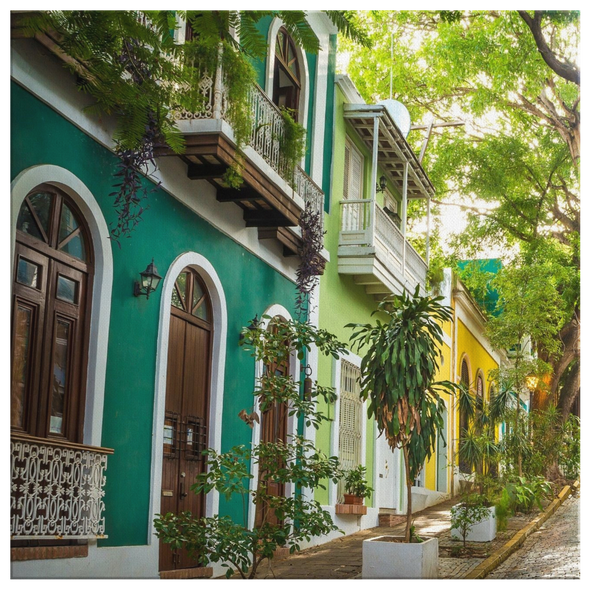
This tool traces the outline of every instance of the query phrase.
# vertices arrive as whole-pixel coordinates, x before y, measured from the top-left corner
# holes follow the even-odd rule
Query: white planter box
[[[362,579],[399,579],[422,578],[438,578],[438,537],[430,538],[421,543],[409,543],[392,541],[392,539],[403,539],[403,537],[383,536],[363,541],[362,554]]]
[[[494,540],[496,536],[497,526],[495,511],[495,506],[488,508],[489,513],[489,517],[478,523],[471,526],[466,535],[466,540],[472,542],[488,542]],[[451,531],[451,536],[453,539],[462,540],[462,535],[458,529],[453,528]]]

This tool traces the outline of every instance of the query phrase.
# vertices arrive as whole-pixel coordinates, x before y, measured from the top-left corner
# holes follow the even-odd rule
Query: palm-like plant
[[[361,398],[369,400],[368,414],[375,417],[379,433],[384,433],[392,449],[401,448],[404,458],[408,504],[405,537],[407,543],[411,539],[411,488],[425,461],[432,453],[438,433],[442,427],[444,403],[438,392],[453,392],[455,385],[447,381],[434,381],[439,367],[438,358],[443,339],[442,323],[451,319],[451,310],[439,303],[441,297],[421,297],[418,288],[412,297],[403,294],[380,304],[376,313],[384,314],[388,319],[385,323],[377,319],[375,324],[347,324],[353,329],[352,342],[364,355],[361,364]]]

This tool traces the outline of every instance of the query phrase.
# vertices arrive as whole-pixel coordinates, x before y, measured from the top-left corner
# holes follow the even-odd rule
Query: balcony
[[[12,433],[11,438],[11,534],[12,540],[71,539],[86,539],[105,538],[104,505],[103,497],[106,478],[107,457],[114,450],[40,438]]]
[[[283,245],[284,255],[296,255],[301,236],[297,229],[301,213],[307,203],[323,218],[324,194],[320,187],[297,165],[293,171],[289,171],[281,151],[281,146],[285,132],[285,123],[281,112],[260,87],[254,85],[249,92],[249,105],[252,115],[252,123],[242,163],[243,186],[238,189],[227,187],[222,179],[228,168],[237,162],[236,145],[232,128],[226,117],[228,103],[221,69],[219,66],[213,77],[207,72],[202,73],[198,89],[205,100],[202,109],[197,112],[176,112],[178,125],[185,138],[186,148],[181,157],[187,165],[187,176],[194,180],[207,180],[216,187],[217,200],[223,203],[233,202],[242,208],[246,227],[258,227],[259,239],[276,239]],[[160,150],[158,156],[169,156],[174,155],[170,150]]]
[[[413,292],[418,284],[425,292],[426,282],[427,264],[408,242],[389,215],[374,200],[341,200],[341,227],[338,251],[338,273],[354,275],[355,283],[365,286],[366,293],[380,299],[392,294],[400,294],[404,291]]]
[[[222,203],[234,203],[242,208],[246,227],[257,227],[259,239],[276,239],[282,244],[284,256],[296,255],[301,241],[299,226],[300,215],[307,203],[323,218],[324,193],[299,165],[293,170],[288,170],[280,149],[285,133],[284,119],[280,111],[260,87],[255,85],[251,88],[248,102],[252,115],[252,123],[244,156],[239,163],[234,132],[228,120],[228,100],[222,69],[219,65],[215,72],[202,71],[198,87],[205,103],[198,112],[176,112],[176,120],[185,140],[186,150],[180,157],[187,164],[187,176],[193,180],[207,180],[216,187],[217,200]],[[36,35],[36,39],[60,59],[76,67],[82,76],[89,75],[84,65],[73,61],[61,47],[57,35],[51,32]],[[231,188],[224,184],[223,177],[228,168],[236,163],[240,165],[244,183],[240,189]],[[155,151],[157,157],[178,156],[171,150],[165,147]],[[13,15],[12,38],[23,36]]]

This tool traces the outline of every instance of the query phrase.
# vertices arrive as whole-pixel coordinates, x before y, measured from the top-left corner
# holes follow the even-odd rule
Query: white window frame
[[[333,387],[337,396],[334,406],[334,417],[331,440],[331,456],[338,456],[339,452],[340,422],[341,379],[342,371],[342,360],[346,361],[360,369],[361,363],[361,357],[351,352],[344,352],[339,359],[334,359],[333,364]],[[366,402],[363,402],[362,407],[361,437],[360,450],[361,464],[366,466],[366,444],[367,433]],[[330,482],[329,487],[329,505],[335,505],[338,500],[338,484]],[[372,482],[368,482],[371,487],[375,487]]]

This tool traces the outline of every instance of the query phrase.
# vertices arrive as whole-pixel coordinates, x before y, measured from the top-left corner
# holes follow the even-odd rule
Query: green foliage
[[[461,503],[456,505],[451,508],[451,528],[458,531],[464,547],[466,546],[466,539],[472,527],[489,517],[490,513],[488,508],[482,500],[480,496],[474,495],[468,497]]]
[[[512,511],[530,512],[536,506],[539,510],[543,509],[542,500],[551,498],[553,492],[551,484],[541,476],[532,476],[530,477],[517,477],[510,481],[506,485],[506,490],[510,500]]]
[[[368,485],[368,481],[366,479],[366,466],[360,465],[355,468],[350,469],[344,472],[344,484],[346,493],[362,498],[370,497],[374,490]]]
[[[282,165],[290,181],[293,182],[296,167],[299,163],[305,154],[306,146],[306,129],[301,125],[297,123],[293,117],[293,111],[282,106],[281,111],[283,116],[284,124],[284,133],[280,139],[280,148]]]
[[[443,424],[442,415],[444,404],[439,392],[453,392],[455,385],[445,381],[435,382],[435,375],[439,368],[438,357],[443,340],[441,324],[451,318],[451,310],[439,303],[442,298],[421,297],[418,288],[412,297],[403,294],[379,305],[377,312],[384,314],[388,322],[376,319],[375,324],[347,324],[353,331],[351,344],[364,354],[361,363],[361,398],[368,401],[368,415],[375,418],[379,434],[384,433],[391,448],[402,448],[406,469],[406,482],[409,498],[412,483],[418,475],[427,457],[431,456],[437,436]],[[409,541],[409,533],[411,510],[408,510],[408,519],[406,529],[406,541]]]
[[[495,511],[497,522],[497,530],[502,531],[506,529],[508,521],[508,519],[512,514],[510,497],[507,490],[503,489],[500,496],[495,503]]]
[[[563,471],[564,476],[568,479],[577,479],[580,473],[581,445],[580,419],[576,416],[572,414],[568,418],[564,425],[561,440],[562,445],[559,460],[559,464]]]
[[[298,435],[287,441],[262,442],[253,448],[238,446],[221,453],[211,448],[205,452],[207,468],[190,488],[195,494],[207,494],[214,490],[231,502],[237,499],[243,510],[241,523],[219,515],[195,519],[189,513],[158,515],[155,521],[156,535],[173,548],[184,547],[203,563],[221,563],[229,578],[236,572],[243,578],[254,578],[261,561],[272,558],[277,548],[288,547],[291,553],[296,552],[304,541],[338,530],[327,511],[316,501],[306,499],[303,489],[324,488],[327,481],[338,482],[343,475],[337,457],[328,457],[311,442]],[[260,322],[254,322],[242,331],[241,345],[263,366],[279,366],[295,356],[302,361],[314,345],[321,354],[336,358],[346,349],[333,335],[306,322],[264,317],[269,323],[268,328]],[[255,410],[261,411],[263,422],[266,411],[286,411],[288,415],[300,418],[305,425],[317,427],[327,417],[316,409],[319,398],[331,404],[335,398],[334,389],[314,385],[302,396],[302,383],[277,371],[264,371],[253,393],[257,401],[248,421],[261,420]],[[254,506],[260,519],[252,530],[248,528],[247,510],[249,505]],[[276,495],[268,481],[281,487],[289,485],[296,490],[291,496]],[[258,466],[258,486],[251,486],[253,466]]]

